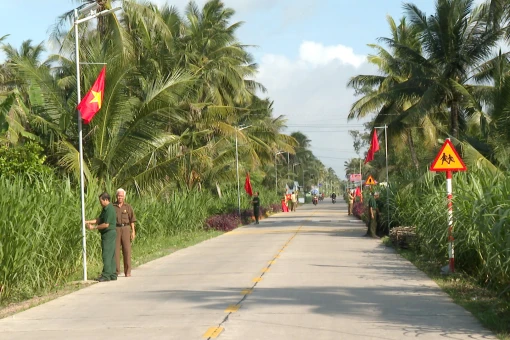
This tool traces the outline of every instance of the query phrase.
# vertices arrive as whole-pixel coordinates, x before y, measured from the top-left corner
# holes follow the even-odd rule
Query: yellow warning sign
[[[367,178],[367,179],[365,183],[365,185],[376,185],[376,182],[371,175]]]
[[[455,149],[453,145],[448,138],[443,145],[441,149],[437,155],[430,168],[431,171],[463,171],[468,170],[466,166]]]

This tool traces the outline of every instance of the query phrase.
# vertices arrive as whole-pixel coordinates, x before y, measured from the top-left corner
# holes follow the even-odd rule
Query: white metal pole
[[[453,225],[453,211],[452,196],[453,198],[452,189],[452,171],[446,171],[446,181],[447,197],[448,219],[448,244],[449,266],[449,270],[452,274],[454,271],[454,248]]]
[[[289,152],[287,152],[287,161],[288,173],[287,171],[288,177],[288,181],[290,178],[290,159]]]
[[[79,157],[80,179],[81,212],[82,236],[83,269],[83,280],[87,282],[87,261],[86,240],[85,217],[85,206],[84,183],[83,156],[83,142],[82,121],[80,113],[77,109],[79,145]],[[77,84],[77,103],[79,104],[81,101],[80,74],[79,51],[79,33],[77,19],[78,21],[78,11],[76,8],[74,11],[75,45],[76,78]]]
[[[387,196],[387,211],[388,229],[388,234],[390,230],[390,213],[389,194],[389,179],[388,160],[388,144],[387,129],[387,125],[384,126],[385,136],[385,142],[386,162],[386,168],[387,182],[386,186]]]
[[[275,153],[275,184],[276,194],[278,194],[278,187],[277,170],[277,157],[278,153]]]
[[[237,137],[238,132],[238,128],[236,128],[235,144],[236,148],[236,167],[237,181],[237,185],[238,203],[238,213],[240,217],[240,191],[239,176],[239,172],[238,153],[238,135]]]

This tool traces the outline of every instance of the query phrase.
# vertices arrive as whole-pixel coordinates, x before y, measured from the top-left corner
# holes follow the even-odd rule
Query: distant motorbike
[[[321,200],[322,202],[324,198],[321,194],[319,197],[320,202]]]
[[[312,202],[314,205],[317,205],[318,201],[318,198],[317,197],[313,197]]]
[[[332,202],[333,204],[336,203],[336,198],[332,198]]]

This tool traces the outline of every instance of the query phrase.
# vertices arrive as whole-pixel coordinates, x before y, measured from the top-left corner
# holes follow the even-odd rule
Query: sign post
[[[452,200],[453,196],[452,187],[452,171],[465,171],[468,169],[455,149],[449,138],[447,138],[432,164],[429,171],[446,172],[447,209],[448,222],[448,244],[449,266],[449,272],[453,273],[455,268],[454,263],[454,256],[453,215],[453,205]]]

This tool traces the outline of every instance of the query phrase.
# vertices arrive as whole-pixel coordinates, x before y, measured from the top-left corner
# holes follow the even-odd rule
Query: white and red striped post
[[[452,274],[454,271],[454,248],[453,225],[453,209],[452,196],[453,198],[452,191],[452,171],[446,171],[446,180],[447,198],[448,220],[448,244],[449,266],[449,270]]]

